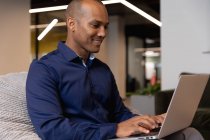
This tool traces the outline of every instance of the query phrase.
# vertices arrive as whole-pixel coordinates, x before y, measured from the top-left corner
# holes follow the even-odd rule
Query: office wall
[[[0,74],[3,74],[11,72],[27,71],[30,61],[31,56],[30,55],[30,32],[29,28],[30,24],[30,16],[28,12],[28,11],[30,7],[30,0],[4,0],[6,1],[1,0],[0,3],[0,35]]]
[[[161,0],[161,19],[162,23],[161,32],[161,51],[162,81],[162,89],[168,89],[176,87],[178,81],[178,77],[181,72],[207,73],[210,73],[210,12],[210,0],[204,0],[200,1],[196,0]]]

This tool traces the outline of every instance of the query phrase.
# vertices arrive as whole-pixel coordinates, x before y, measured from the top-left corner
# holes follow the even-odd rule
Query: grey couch
[[[25,86],[27,73],[25,72],[21,72],[23,73],[12,73],[0,76],[0,140],[41,140],[35,132],[28,115],[27,112],[25,94]]]

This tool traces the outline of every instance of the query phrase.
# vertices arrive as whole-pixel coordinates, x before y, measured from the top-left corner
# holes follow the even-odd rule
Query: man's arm
[[[144,115],[140,116],[136,116],[120,123],[117,126],[116,136],[119,137],[126,137],[134,134],[145,133],[149,133],[150,131],[151,130],[160,127],[160,123],[161,125],[165,117],[165,114],[161,114],[163,115],[152,116]]]
[[[38,134],[42,139],[53,140],[70,140],[68,139],[82,140],[87,139],[96,140],[100,139],[103,140],[111,138],[115,136],[117,124],[113,123],[99,124],[92,124],[89,122],[76,122],[64,116],[63,110],[62,108],[62,104],[60,100],[57,81],[55,80],[56,75],[48,66],[36,61],[32,63],[29,71],[27,80],[26,89],[27,105],[29,114],[31,118],[33,124]]]
[[[113,94],[112,101],[114,105],[113,105],[114,107],[111,114],[113,114],[116,122],[118,123],[117,126],[116,136],[119,137],[126,137],[134,134],[143,133],[149,133],[150,131],[151,130],[159,127],[159,126],[163,121],[165,117],[165,114],[154,116],[144,115],[140,115],[134,114],[128,109],[127,109],[123,103],[121,98],[120,98],[116,83],[114,79],[114,76],[112,76],[113,82],[112,87],[113,85],[112,91],[113,89]]]

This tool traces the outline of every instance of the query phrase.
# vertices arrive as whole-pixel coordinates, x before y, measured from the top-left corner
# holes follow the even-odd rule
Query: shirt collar
[[[72,61],[74,59],[78,57],[76,53],[63,42],[59,42],[58,45],[58,49],[60,53],[61,51],[61,53],[68,61]]]
[[[59,42],[58,45],[58,49],[68,61],[71,61],[79,57],[76,53],[63,42]],[[89,59],[89,61],[93,61],[95,58],[94,54],[90,54]]]

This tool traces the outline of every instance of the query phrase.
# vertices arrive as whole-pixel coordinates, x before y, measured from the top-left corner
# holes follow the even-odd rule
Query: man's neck
[[[83,63],[86,63],[88,58],[89,58],[90,55],[91,54],[80,47],[75,45],[69,41],[67,40],[65,43],[68,47],[72,49],[80,58],[83,58],[81,59],[85,62]]]

